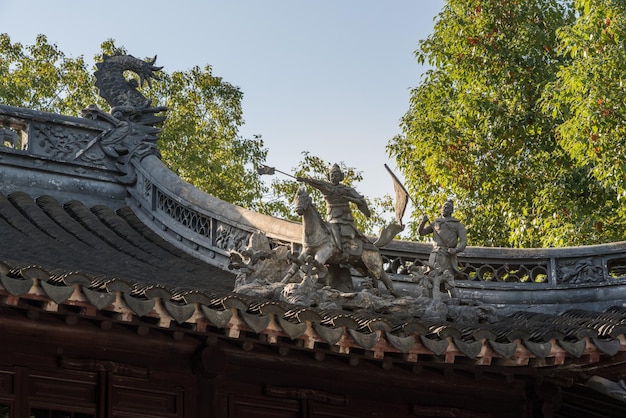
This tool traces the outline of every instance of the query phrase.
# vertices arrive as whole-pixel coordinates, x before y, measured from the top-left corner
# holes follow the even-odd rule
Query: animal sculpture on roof
[[[150,115],[166,110],[164,107],[151,108],[152,100],[144,96],[137,88],[146,83],[151,87],[151,79],[157,79],[157,72],[163,68],[155,66],[156,56],[151,60],[144,61],[131,55],[110,55],[104,54],[102,62],[96,64],[97,69],[94,74],[96,79],[95,85],[98,87],[100,96],[112,107],[111,114],[118,118],[126,115],[134,118],[136,122],[146,123],[145,116]],[[127,79],[124,74],[129,71],[135,73],[139,79],[133,78]],[[166,118],[163,116],[149,120],[151,124],[161,122]]]
[[[135,157],[142,158],[149,154],[160,155],[156,147],[160,125],[167,117],[159,114],[167,110],[164,106],[152,107],[152,101],[144,96],[137,88],[145,82],[151,87],[151,79],[157,78],[156,74],[161,68],[154,65],[156,57],[151,60],[144,61],[129,55],[108,55],[104,54],[102,62],[96,64],[97,69],[94,74],[99,93],[112,108],[108,114],[93,104],[82,111],[82,116],[89,119],[101,120],[110,124],[110,128],[104,131],[75,153],[74,159],[81,158],[98,144],[103,153],[114,159],[117,167],[124,175],[120,180],[130,184],[136,180],[136,175],[130,167],[130,160]],[[140,81],[134,78],[126,79],[127,72],[134,72]]]

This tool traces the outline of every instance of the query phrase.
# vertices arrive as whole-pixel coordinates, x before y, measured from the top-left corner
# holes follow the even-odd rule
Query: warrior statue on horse
[[[350,203],[354,203],[365,216],[370,217],[370,211],[364,197],[351,187],[343,184],[344,175],[339,166],[334,164],[328,174],[328,181],[297,176],[297,180],[320,190],[326,200],[327,212],[326,222],[322,219],[305,189],[300,187],[294,201],[294,206],[297,213],[302,216],[303,230],[303,248],[294,265],[283,278],[283,282],[288,282],[301,265],[313,265],[314,275],[328,285],[332,284],[332,277],[342,265],[352,266],[363,275],[373,279],[374,287],[378,287],[378,280],[382,280],[389,292],[396,297],[396,293],[391,281],[384,271],[382,257],[377,246],[373,243],[355,227]]]

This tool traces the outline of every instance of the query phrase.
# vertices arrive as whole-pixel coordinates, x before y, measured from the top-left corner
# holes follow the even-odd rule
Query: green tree
[[[431,65],[420,85],[412,91],[409,110],[402,120],[403,134],[390,141],[387,148],[389,155],[396,159],[416,205],[415,218],[421,213],[434,213],[445,199],[451,196],[457,199],[458,216],[465,222],[471,245],[521,246],[562,246],[612,240],[613,236],[597,229],[600,212],[613,192],[591,176],[593,166],[577,163],[575,153],[556,135],[563,116],[542,107],[542,97],[557,79],[560,69],[571,64],[572,56],[560,53],[557,31],[575,24],[576,14],[570,3],[556,0],[511,1],[499,0],[448,0],[437,18],[433,34],[420,43],[416,55],[419,62]]]
[[[237,132],[243,123],[241,103],[243,95],[238,88],[213,75],[210,65],[203,68],[196,67],[184,72],[177,71],[170,74],[165,74],[154,85],[155,91],[159,98],[159,102],[168,107],[168,118],[159,137],[159,149],[166,164],[181,177],[201,189],[229,202],[253,209],[257,209],[259,198],[266,189],[254,168],[265,161],[267,151],[260,136],[245,140]]]
[[[543,105],[545,110],[562,122],[556,127],[556,137],[559,145],[567,151],[574,164],[573,171],[586,174],[579,180],[593,185],[592,192],[583,197],[595,208],[588,218],[586,231],[580,231],[589,236],[591,242],[626,239],[623,226],[626,221],[626,187],[624,181],[626,177],[626,157],[624,149],[626,142],[626,101],[626,2],[609,0],[575,0],[574,5],[578,17],[574,25],[564,27],[558,32],[562,53],[570,57],[570,61],[559,71],[557,79],[546,88]]]
[[[243,123],[241,102],[243,95],[239,88],[213,75],[211,66],[195,67],[187,71],[161,72],[160,79],[153,82],[151,88],[139,86],[145,96],[153,98],[153,106],[164,105],[169,108],[159,140],[159,147],[165,164],[182,178],[199,188],[224,200],[253,209],[258,208],[260,196],[267,190],[254,168],[265,160],[267,151],[260,136],[248,140],[239,136],[239,129]],[[35,45],[25,46],[19,43],[12,43],[7,34],[0,34],[0,102],[4,104],[76,116],[88,105],[93,103],[106,110],[110,107],[98,95],[92,70],[88,71],[84,58],[68,58],[42,34],[38,36]],[[94,58],[96,62],[101,61],[103,54],[127,53],[123,47],[116,46],[114,40],[107,40],[101,44],[101,53]]]
[[[82,56],[77,58],[69,58],[53,44],[49,44],[45,35],[38,35],[34,45],[25,46],[19,43],[12,43],[10,37],[6,34],[0,34],[0,100],[4,104],[69,115],[78,116],[83,108],[92,103],[104,104],[103,100],[98,97],[94,84],[93,75],[87,70],[87,66]]]

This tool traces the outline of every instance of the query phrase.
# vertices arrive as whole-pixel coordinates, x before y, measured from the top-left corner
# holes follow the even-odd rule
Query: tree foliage
[[[580,138],[579,148],[589,139],[593,128],[579,118],[578,101],[598,103],[585,92],[574,88],[575,84],[594,89],[599,79],[576,80],[568,71],[583,75],[599,64],[590,62],[579,72],[572,70],[581,64],[571,48],[585,49],[578,45],[589,38],[591,28],[600,33],[603,29],[588,21],[599,2],[608,5],[598,14],[603,16],[618,3],[610,1],[579,1],[574,4],[558,0],[507,1],[503,0],[448,0],[437,18],[433,34],[419,44],[416,54],[418,61],[431,65],[420,85],[412,91],[409,110],[402,120],[403,134],[390,141],[387,150],[396,161],[414,198],[416,219],[422,213],[433,213],[448,196],[457,198],[458,217],[466,224],[471,244],[506,246],[551,246],[574,245],[623,239],[623,232],[606,226],[615,222],[617,185],[602,179],[596,172],[606,173],[606,167],[598,167],[599,160],[582,159],[572,137]],[[623,93],[615,92],[610,105],[623,105]],[[612,160],[623,168],[623,158],[613,155]],[[619,141],[609,141],[615,146],[610,151],[617,154]],[[604,77],[613,79],[607,72]]]
[[[0,99],[3,104],[17,106],[69,115],[78,116],[83,108],[92,103],[104,104],[103,100],[98,97],[94,84],[93,76],[87,69],[87,65],[82,56],[77,58],[69,58],[53,44],[49,44],[45,35],[38,35],[34,45],[25,46],[20,43],[12,43],[10,37],[6,34],[0,34]]]
[[[255,169],[260,164],[265,161],[267,152],[260,137],[246,139],[239,136],[238,129],[243,123],[241,103],[243,94],[238,88],[213,75],[210,65],[202,68],[196,66],[185,72],[177,71],[170,74],[164,74],[159,82],[155,83],[155,91],[160,100],[168,109],[168,118],[159,137],[159,149],[166,164],[182,178],[192,183],[197,187],[232,203],[255,209],[264,187]]]
[[[241,102],[243,95],[239,88],[213,75],[211,66],[195,67],[187,71],[161,72],[160,78],[152,83],[152,87],[140,86],[143,94],[153,99],[153,106],[164,105],[168,107],[167,117],[159,138],[159,147],[165,164],[182,178],[199,188],[224,200],[253,209],[258,206],[260,197],[266,188],[254,168],[265,160],[267,152],[260,137],[249,139],[243,138],[238,134],[243,122]],[[69,58],[43,35],[38,36],[35,45],[25,46],[19,43],[12,43],[7,34],[0,34],[0,103],[75,116],[90,103],[108,111],[109,105],[98,95],[92,70],[88,69],[83,57]],[[126,53],[124,47],[116,46],[114,40],[107,40],[101,44],[101,52],[93,59],[97,62],[102,60],[102,54]]]
[[[570,58],[568,64],[559,70],[558,78],[546,88],[543,105],[546,112],[550,112],[555,120],[561,121],[556,127],[556,137],[559,145],[564,148],[573,161],[576,172],[584,172],[586,177],[580,180],[594,185],[594,191],[583,198],[594,210],[590,219],[591,227],[587,234],[596,240],[624,239],[624,222],[626,218],[626,187],[624,181],[626,177],[625,148],[626,138],[626,3],[621,1],[603,0],[576,0],[574,5],[578,14],[575,24],[561,28],[558,32],[562,53]]]

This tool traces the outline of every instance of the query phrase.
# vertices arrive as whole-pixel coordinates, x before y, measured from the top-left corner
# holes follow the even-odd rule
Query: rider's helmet
[[[328,178],[331,182],[332,180],[331,176],[332,174],[336,174],[340,177],[338,177],[339,182],[343,181],[345,176],[341,169],[339,165],[335,163],[329,170],[328,173]]]

